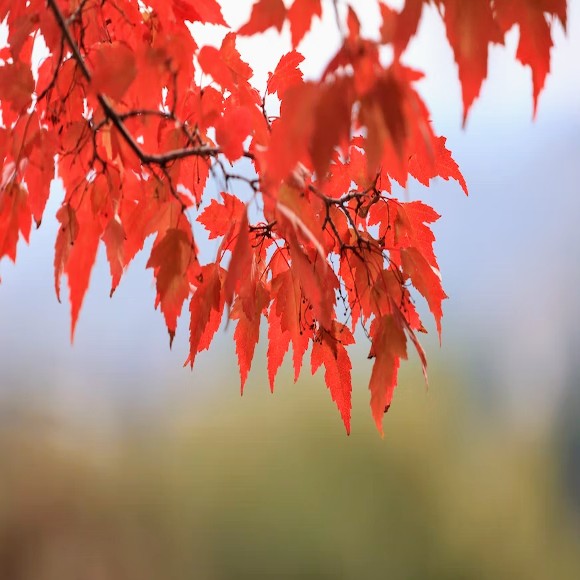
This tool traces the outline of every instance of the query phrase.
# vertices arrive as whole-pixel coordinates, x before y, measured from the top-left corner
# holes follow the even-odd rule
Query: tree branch
[[[163,166],[177,160],[193,156],[216,157],[223,151],[218,147],[213,147],[204,144],[198,147],[174,149],[160,154],[150,154],[144,151],[133,137],[123,121],[123,117],[116,111],[107,96],[102,94],[97,94],[97,99],[106,115],[117,129],[127,144],[143,164],[148,165],[152,164]],[[84,77],[90,82],[92,78],[91,73],[72,34],[65,18],[56,0],[47,0],[48,5],[53,13],[60,28]],[[244,152],[244,157],[254,159],[253,154],[249,152]]]

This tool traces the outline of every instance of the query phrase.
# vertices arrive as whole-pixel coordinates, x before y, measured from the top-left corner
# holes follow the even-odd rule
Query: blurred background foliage
[[[275,397],[252,385],[241,402],[233,385],[216,385],[216,396],[205,401],[202,415],[183,390],[180,400],[166,401],[153,415],[130,413],[104,425],[88,408],[71,422],[61,413],[49,413],[41,400],[3,399],[0,440],[0,578],[8,580],[104,580],[300,578],[341,579],[375,578],[508,579],[575,579],[580,568],[580,515],[566,486],[565,459],[555,433],[517,434],[507,423],[479,412],[480,405],[461,389],[463,377],[443,370],[431,372],[433,387],[425,396],[418,369],[411,369],[403,375],[393,408],[385,417],[385,437],[381,440],[367,414],[365,380],[357,380],[352,436],[347,438],[328,396],[316,381],[304,380],[293,386],[283,377]]]

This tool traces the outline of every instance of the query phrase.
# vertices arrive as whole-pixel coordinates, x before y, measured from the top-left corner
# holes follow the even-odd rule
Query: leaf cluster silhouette
[[[534,113],[550,67],[553,21],[566,25],[566,0],[406,0],[400,12],[377,0],[381,20],[379,38],[364,37],[358,15],[346,0],[257,0],[246,23],[235,31],[225,21],[219,0],[0,0],[0,19],[8,30],[8,42],[0,51],[0,256],[16,260],[19,239],[28,241],[33,223],[40,226],[54,178],[62,181],[65,196],[56,214],[59,225],[54,256],[55,290],[60,298],[61,277],[66,276],[69,290],[72,340],[99,246],[104,245],[111,275],[111,295],[148,236],[155,237],[147,265],[156,280],[156,301],[172,341],[184,306],[189,301],[190,350],[186,363],[193,366],[197,353],[208,348],[224,317],[235,321],[234,337],[243,391],[264,318],[267,324],[267,370],[271,389],[289,346],[296,380],[309,347],[312,373],[322,366],[326,383],[348,433],[351,410],[351,361],[347,350],[359,325],[369,341],[371,410],[379,431],[392,399],[401,359],[407,358],[409,344],[417,350],[426,376],[426,359],[416,334],[426,332],[415,306],[415,295],[424,297],[441,335],[442,301],[446,298],[433,245],[431,226],[440,216],[424,202],[397,199],[392,183],[405,187],[411,177],[428,187],[434,178],[454,179],[467,195],[466,183],[442,136],[435,134],[428,108],[416,88],[422,74],[402,62],[427,5],[439,10],[457,65],[462,90],[464,123],[488,73],[488,49],[515,26],[521,33],[516,57],[532,70]],[[288,37],[290,46],[269,76],[264,93],[253,84],[253,69],[237,51],[238,36],[258,36],[271,28]],[[304,80],[299,45],[320,18],[332,18],[343,41],[319,79]],[[192,233],[195,220],[220,244],[216,255],[203,259]],[[192,23],[215,26],[224,32],[220,46],[199,44]],[[224,184],[219,198],[208,199],[208,181]],[[46,45],[40,63],[32,54],[41,41]],[[243,159],[254,168],[252,174],[235,164]]]

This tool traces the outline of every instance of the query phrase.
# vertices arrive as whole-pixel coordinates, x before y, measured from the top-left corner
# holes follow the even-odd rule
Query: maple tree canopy
[[[323,365],[327,385],[349,432],[351,408],[351,363],[347,349],[359,324],[370,342],[372,414],[379,430],[393,395],[400,361],[406,358],[409,344],[416,349],[426,372],[426,357],[415,335],[425,331],[412,299],[415,291],[425,299],[441,333],[443,290],[430,227],[440,216],[424,202],[398,200],[392,190],[393,181],[404,187],[411,176],[427,187],[435,177],[456,180],[467,195],[467,185],[442,136],[435,134],[426,105],[414,86],[422,75],[401,62],[427,3],[438,8],[457,64],[465,119],[486,77],[489,45],[502,42],[511,27],[519,27],[518,59],[532,70],[534,111],[550,67],[552,23],[557,20],[566,28],[566,0],[407,0],[400,11],[376,0],[381,14],[380,39],[364,38],[357,15],[346,0],[257,0],[246,23],[237,31],[229,28],[218,0],[0,0],[0,21],[9,33],[7,43],[0,51],[0,256],[15,260],[20,237],[28,241],[32,224],[40,225],[54,178],[61,180],[65,195],[56,216],[60,225],[55,246],[54,268],[57,297],[64,274],[69,287],[72,338],[100,243],[105,246],[114,292],[125,269],[151,235],[155,238],[147,264],[156,281],[156,300],[172,340],[185,302],[189,303],[190,352],[186,363],[193,366],[197,353],[208,348],[224,316],[236,321],[234,334],[243,390],[264,316],[267,323],[267,368],[271,388],[290,344],[296,379],[309,346],[312,373]],[[252,85],[253,71],[236,50],[236,38],[289,27],[291,42],[261,93]],[[296,49],[317,18],[334,18],[343,42],[318,80],[305,82],[300,66],[304,58]],[[226,32],[220,47],[198,44],[190,23],[218,25]],[[216,256],[201,257],[193,237],[192,222],[197,220],[220,245]],[[220,197],[207,200],[206,184],[212,179],[224,184]],[[235,163],[244,157],[255,173],[237,170]],[[32,54],[39,42],[46,45],[40,63]]]

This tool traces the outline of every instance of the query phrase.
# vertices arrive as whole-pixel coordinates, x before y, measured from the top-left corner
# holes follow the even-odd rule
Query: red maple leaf
[[[532,70],[534,110],[534,117],[537,111],[538,97],[544,86],[546,77],[550,70],[550,51],[552,47],[551,28],[548,16],[556,16],[564,27],[566,23],[566,0],[499,0],[494,4],[499,24],[505,33],[514,25],[519,25],[520,38],[516,55],[522,64],[530,66]]]
[[[197,353],[208,348],[221,321],[223,308],[223,303],[221,292],[221,278],[222,274],[219,267],[215,264],[210,264],[202,267],[198,279],[198,285],[191,298],[189,307],[190,317],[190,352],[185,364],[193,367]]]
[[[191,236],[182,229],[172,228],[167,230],[162,238],[157,241],[152,250],[146,267],[154,269],[157,291],[156,306],[159,304],[164,315],[170,338],[170,344],[173,340],[177,324],[177,319],[181,313],[183,304],[190,294],[189,269],[197,266],[197,260],[196,253]]]
[[[4,105],[9,104],[15,113],[21,113],[27,108],[31,101],[32,94],[34,90],[34,81],[31,70],[26,64],[20,61],[13,63],[8,63],[0,67],[0,100]]]
[[[299,44],[305,35],[310,29],[314,16],[320,17],[322,14],[321,0],[294,0],[288,11],[287,16],[290,24],[292,43],[293,49]]]
[[[252,130],[252,121],[249,110],[245,107],[239,106],[233,106],[226,109],[223,116],[216,125],[216,139],[226,157],[232,162],[237,160],[244,154],[244,142],[250,134]]]
[[[222,203],[214,199],[198,217],[197,220],[208,230],[210,239],[224,236],[232,229],[232,225],[239,221],[246,210],[245,205],[239,198],[227,192],[222,192],[221,196],[224,202]]]
[[[488,0],[471,0],[467,3],[463,0],[439,0],[444,7],[444,18],[448,39],[454,53],[459,70],[459,76],[462,87],[464,109],[463,114],[463,121],[465,125],[469,110],[474,101],[479,95],[482,83],[487,76],[488,68],[488,48],[491,43],[503,43],[503,36],[497,23],[494,19],[491,5]]]
[[[369,387],[371,394],[371,411],[378,429],[382,434],[382,422],[384,414],[391,404],[396,383],[401,358],[406,359],[407,355],[406,346],[406,340],[403,329],[398,323],[394,316],[387,314],[379,319],[375,320],[371,331],[372,335],[372,345],[369,357],[375,359],[372,370]]]
[[[284,23],[286,15],[286,9],[283,0],[259,0],[253,5],[250,20],[238,30],[238,34],[243,35],[253,35],[264,31],[272,27],[276,28],[280,31]]]
[[[222,14],[220,4],[215,0],[172,0],[173,12],[178,19],[185,20],[192,22],[200,22],[208,24],[219,24],[227,26]]]
[[[89,284],[90,276],[95,260],[102,231],[99,223],[94,219],[89,205],[84,202],[76,212],[70,205],[66,204],[61,207],[56,216],[60,223],[55,248],[55,258],[54,262],[55,274],[55,285],[57,296],[60,301],[60,278],[63,273],[67,275],[69,291],[69,299],[71,307],[71,342],[73,338],[81,307]]]
[[[16,260],[16,250],[18,241],[21,234],[27,242],[28,241],[32,223],[31,213],[28,202],[28,195],[26,189],[21,185],[13,181],[6,184],[1,183],[0,192],[0,256],[7,255],[14,263]]]
[[[234,333],[234,338],[240,371],[241,385],[240,387],[242,395],[244,388],[254,355],[255,348],[258,342],[259,338],[261,315],[264,310],[267,306],[270,300],[269,293],[262,283],[257,285],[255,299],[252,304],[253,310],[249,317],[244,306],[243,300],[238,299],[233,306],[231,314],[231,318],[238,321]]]
[[[411,39],[417,31],[424,4],[430,0],[406,0],[400,13],[396,12],[386,4],[380,2],[380,9],[383,22],[380,32],[381,36],[383,42],[393,44],[395,55],[398,58],[405,49]]]
[[[116,100],[121,100],[128,89],[137,76],[137,65],[135,57],[132,50],[129,46],[122,42],[115,41],[109,44],[101,44],[96,51],[93,57],[95,63],[92,73],[92,87],[96,93],[104,93]]]
[[[311,366],[313,375],[322,364],[325,368],[325,381],[332,397],[337,406],[348,434],[350,434],[351,400],[352,387],[351,376],[352,365],[345,346],[353,343],[354,339],[347,327],[334,321],[331,331],[323,330],[314,340],[312,349]]]
[[[269,94],[277,93],[279,98],[283,99],[288,88],[294,85],[299,84],[303,81],[303,72],[297,67],[304,61],[304,57],[298,52],[294,50],[282,56],[273,73],[270,73],[268,77],[267,90]]]
[[[112,296],[119,283],[126,264],[125,259],[125,254],[124,249],[126,237],[123,226],[119,220],[112,218],[109,222],[103,234],[102,238],[105,244],[107,259],[109,263],[112,281],[110,295]]]

